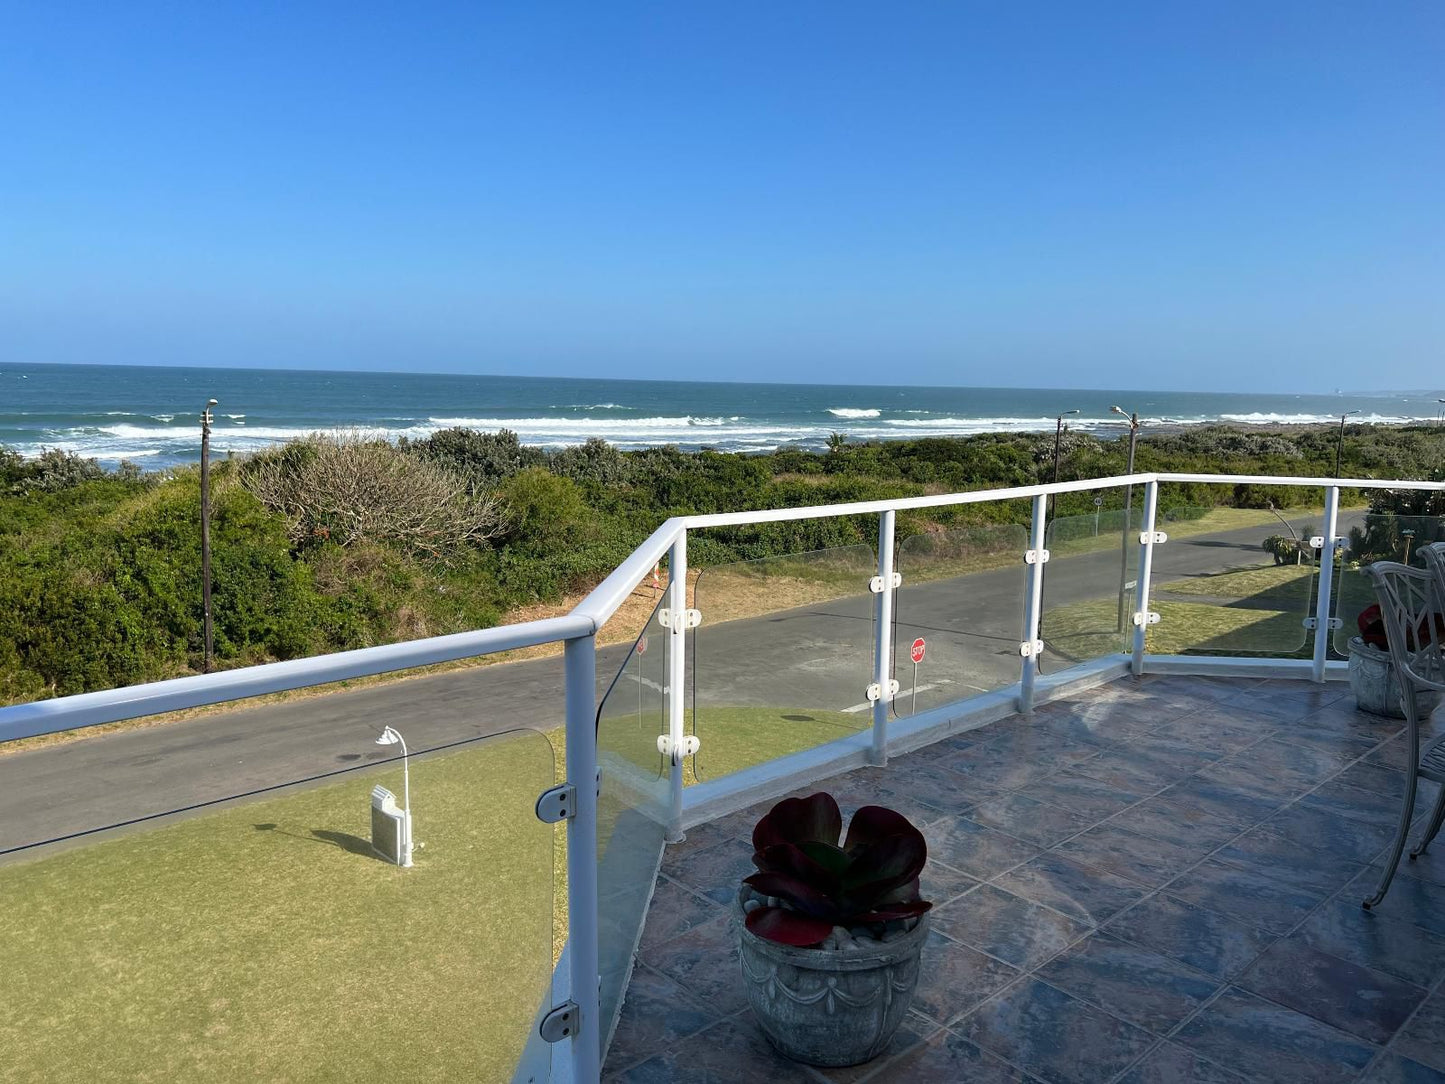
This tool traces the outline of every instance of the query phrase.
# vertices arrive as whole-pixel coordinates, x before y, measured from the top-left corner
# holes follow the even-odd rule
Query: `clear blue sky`
[[[0,360],[365,368],[604,376],[1305,391],[1438,386],[1445,363],[1445,6],[1440,3],[748,3],[693,4],[10,3],[0,7]]]

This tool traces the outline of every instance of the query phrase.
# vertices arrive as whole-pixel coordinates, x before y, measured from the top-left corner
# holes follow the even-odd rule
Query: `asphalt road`
[[[390,758],[394,751],[374,745],[375,735],[388,723],[400,728],[412,749],[423,749],[518,728],[548,729],[563,724],[563,664],[560,657],[489,666],[248,708],[160,726],[96,735],[84,740],[0,757],[0,852]],[[699,628],[692,653],[698,704],[789,706],[817,710],[847,710],[864,704],[872,666],[872,595],[743,620]],[[928,654],[919,669],[920,709],[973,689],[998,687],[1018,679],[1024,575],[1023,564],[929,583],[905,584],[898,596],[899,677],[905,696],[914,683],[905,648],[917,635],[928,639]],[[1260,541],[1270,530],[1256,527],[1174,540],[1159,552],[1160,573],[1172,579],[1261,563]],[[1114,595],[1118,581],[1119,553],[1112,549],[1050,561],[1044,590],[1048,607]],[[619,684],[618,703],[657,702],[663,671],[665,634],[653,629],[647,651]],[[630,650],[620,644],[598,651],[598,692],[600,698]]]

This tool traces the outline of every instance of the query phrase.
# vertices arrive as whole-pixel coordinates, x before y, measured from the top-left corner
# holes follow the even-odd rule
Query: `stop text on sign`
[[[924,658],[926,649],[926,641],[921,637],[914,640],[911,646],[910,652],[910,656],[914,664],[922,662]]]

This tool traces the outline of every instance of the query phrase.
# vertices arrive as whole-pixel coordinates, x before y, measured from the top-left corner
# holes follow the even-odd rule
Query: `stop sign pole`
[[[918,667],[925,656],[927,642],[920,636],[914,640],[910,649],[910,655],[913,665],[913,680],[911,714],[916,714],[916,703],[918,688]]]

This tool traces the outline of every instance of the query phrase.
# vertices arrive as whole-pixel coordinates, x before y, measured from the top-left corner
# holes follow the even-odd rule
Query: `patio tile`
[[[1037,979],[1026,979],[993,998],[957,1024],[955,1030],[985,1048],[1001,1055],[1028,1072],[1054,1084],[1093,1084],[1122,1072],[1151,1046],[1155,1039],[1147,1031],[1120,1020]]]
[[[909,776],[907,765],[900,765],[898,775],[891,777],[893,781],[903,785],[886,785],[878,779],[859,779],[841,786],[828,785],[827,789],[835,798],[847,817],[863,806],[878,805],[895,810],[919,827],[950,814],[950,799],[958,797],[956,789],[942,793],[932,780],[916,781]],[[968,803],[959,801],[957,805],[961,808]]]
[[[872,1060],[859,1065],[843,1067],[813,1067],[813,1071],[821,1078],[834,1084],[856,1084],[868,1078],[891,1079],[883,1067],[895,1058],[911,1049],[939,1030],[937,1025],[910,1010],[884,1051]]]
[[[1102,933],[1095,933],[1038,969],[1036,976],[1129,1022],[1162,1034],[1174,1026],[1211,996],[1219,988],[1220,980],[1203,974],[1166,957]]]
[[[1364,760],[1353,765],[1339,776],[1341,782],[1402,801],[1407,783],[1405,771]],[[1422,801],[1427,805],[1433,801],[1438,792],[1438,786],[1431,780],[1418,779],[1417,803]]]
[[[1375,1043],[1386,1043],[1426,996],[1426,989],[1320,951],[1293,936],[1272,946],[1249,971],[1235,980],[1237,985]]]
[[[1124,912],[1105,926],[1107,932],[1142,945],[1202,972],[1221,978],[1229,977],[1245,968],[1274,940],[1274,936],[1244,922],[1166,895],[1158,895],[1145,900]]]
[[[1196,808],[1173,802],[1163,796],[1146,800],[1111,817],[1108,823],[1142,835],[1189,848],[1201,857],[1239,834],[1241,827],[1237,821],[1206,813]]]
[[[992,829],[998,830],[1042,847],[1048,847],[1089,827],[1093,821],[1076,813],[1040,802],[1017,793],[1010,793],[1000,797],[982,802],[967,812],[968,819]]]
[[[975,1007],[993,993],[1019,977],[1021,972],[1016,968],[965,945],[949,939],[936,929],[931,931],[922,953],[918,986],[914,996],[913,1010],[939,1024],[945,1024]]]
[[[920,890],[921,897],[939,906],[969,891],[980,883],[977,879],[954,869],[940,862],[929,861],[925,866],[920,879],[921,883]]]
[[[1370,1062],[1377,1048],[1301,1013],[1264,1000],[1232,987],[1192,1018],[1175,1036],[1174,1041],[1252,1080],[1270,1084],[1345,1084],[1357,1077]]]
[[[1445,1084],[1445,1073],[1387,1050],[1360,1080],[1359,1084]]]
[[[1327,809],[1296,803],[1279,812],[1263,823],[1300,846],[1304,852],[1315,855],[1321,861],[1332,859],[1366,864],[1377,858],[1392,836],[1391,829],[1382,825],[1362,823],[1339,815]]]
[[[1302,680],[1294,683],[1305,687],[1298,689],[1279,689],[1269,688],[1249,690],[1228,699],[1228,703],[1237,703],[1253,712],[1287,720],[1305,719],[1338,702],[1348,694],[1348,690],[1316,685]]]
[[[1364,865],[1335,859],[1323,862],[1318,851],[1302,846],[1265,822],[1216,851],[1213,858],[1245,870],[1253,870],[1311,893],[1322,896],[1334,891],[1360,872]]]
[[[1281,724],[1275,735],[1281,741],[1301,747],[1310,747],[1344,756],[1352,760],[1370,753],[1379,743],[1387,738],[1387,734],[1372,735],[1358,729],[1341,726],[1317,726],[1314,719],[1306,719],[1298,722]]]
[[[724,914],[713,920],[702,924],[641,954],[642,962],[677,982],[703,1004],[721,1016],[728,1015],[747,1007],[742,985],[736,933],[731,926],[730,916]]]
[[[1168,890],[1171,895],[1221,913],[1238,917],[1264,930],[1281,935],[1289,932],[1322,899],[1323,894],[1303,890],[1255,870],[1243,870],[1214,859],[1209,859],[1170,884]]]
[[[754,853],[752,844],[739,839],[730,839],[666,863],[666,872],[671,878],[726,907],[736,898],[742,879],[757,871],[751,857]]]
[[[1220,763],[1238,765],[1254,771],[1256,777],[1269,784],[1286,779],[1310,787],[1340,772],[1356,757],[1313,745],[1292,743],[1277,737],[1271,737],[1233,755]]]
[[[1118,788],[1126,792],[1151,793],[1193,772],[1197,768],[1181,766],[1174,758],[1151,755],[1126,747],[1110,751],[1074,767],[1077,773]]]
[[[1117,1084],[1241,1084],[1243,1078],[1207,1061],[1185,1048],[1166,1042],[1147,1055],[1119,1080]]]
[[[965,777],[969,780],[987,787],[1014,789],[1052,773],[1058,766],[1045,757],[1031,758],[1022,757],[1007,749],[995,748],[990,744],[982,744],[940,761],[948,769]]]
[[[717,1024],[608,1079],[623,1084],[753,1084],[764,1079],[773,1084],[817,1084],[818,1078],[807,1069],[778,1055],[748,1015],[743,1015]]]
[[[1373,908],[1371,914],[1388,919],[1411,923],[1439,935],[1445,935],[1445,887],[1401,872],[1396,875],[1384,900]],[[1366,869],[1348,885],[1342,894],[1346,900],[1358,902],[1373,895],[1384,867],[1378,864]],[[1408,859],[1402,859],[1401,865],[1402,871]]]
[[[1060,845],[1053,851],[1098,869],[1124,877],[1151,888],[1156,887],[1178,874],[1199,859],[1197,849],[1134,833],[1109,821]]]
[[[894,1082],[912,1084],[987,1084],[1031,1084],[1036,1078],[1026,1075],[967,1039],[950,1031],[940,1029],[927,1039],[887,1062],[876,1072],[867,1078],[871,1082]]]
[[[1039,847],[1007,834],[982,826],[962,816],[951,816],[924,826],[921,830],[927,843],[929,860],[943,863],[974,877],[985,879],[1025,861],[1039,853]]]
[[[1281,723],[1277,718],[1245,710],[1233,705],[1209,705],[1178,720],[1164,725],[1153,733],[1167,733],[1175,740],[1196,749],[1223,754],[1249,746],[1271,735]]]
[[[1445,1071],[1445,994],[1437,992],[1428,998],[1417,1014],[1407,1024],[1390,1047],[1395,1053],[1437,1070]]]
[[[1078,767],[1062,770],[1045,779],[1036,781],[1020,789],[1025,796],[1052,804],[1082,815],[1096,819],[1108,816],[1150,794],[1155,788],[1144,785],[1121,785],[1105,783],[1081,773]]]
[[[658,876],[641,940],[641,946],[644,951],[724,913],[722,905],[711,899],[701,897],[691,890],[664,876]]]
[[[1033,967],[1054,955],[1087,931],[1088,927],[1051,910],[989,884],[985,884],[967,895],[934,912],[936,926],[949,937],[987,953],[1016,967],[1025,968]]]
[[[1383,795],[1336,780],[1330,780],[1314,791],[1300,799],[1300,804],[1310,808],[1319,808],[1350,820],[1393,828],[1398,824],[1403,794]]]
[[[620,1018],[608,1052],[609,1065],[627,1066],[651,1056],[660,1049],[674,1045],[717,1021],[717,1017],[695,1000],[673,980],[645,966],[637,966],[633,971]]]
[[[1268,798],[1242,791],[1236,787],[1196,774],[1165,790],[1159,797],[1174,806],[1217,821],[1236,825],[1240,828],[1248,827],[1269,816],[1287,800],[1287,796]]]
[[[1053,908],[1091,926],[1101,923],[1142,896],[1146,890],[1135,882],[1085,865],[1056,852],[1048,852],[995,879],[997,885],[1016,894]]]
[[[668,845],[665,852],[667,860],[674,861],[690,854],[730,840],[741,840],[750,842],[753,827],[761,815],[755,816],[749,808],[687,829],[683,843]]]
[[[1318,774],[1310,770],[1299,770],[1288,766],[1256,764],[1247,759],[1256,747],[1251,747],[1243,752],[1202,770],[1196,777],[1273,804],[1276,809],[1314,787],[1329,775],[1339,771],[1343,764],[1335,763],[1329,772]],[[1296,745],[1287,748],[1304,749]]]
[[[1189,774],[1223,758],[1226,754],[1218,751],[1202,749],[1185,739],[1179,732],[1187,724],[1180,722],[1156,729],[1149,734],[1132,742],[1130,748],[1148,757],[1171,760],[1180,769],[1179,774]]]
[[[1445,937],[1407,922],[1397,921],[1378,911],[1365,911],[1358,900],[1352,895],[1330,901],[1308,919],[1296,936],[1306,943],[1338,957],[1366,966],[1420,986],[1431,986],[1445,974]]]

